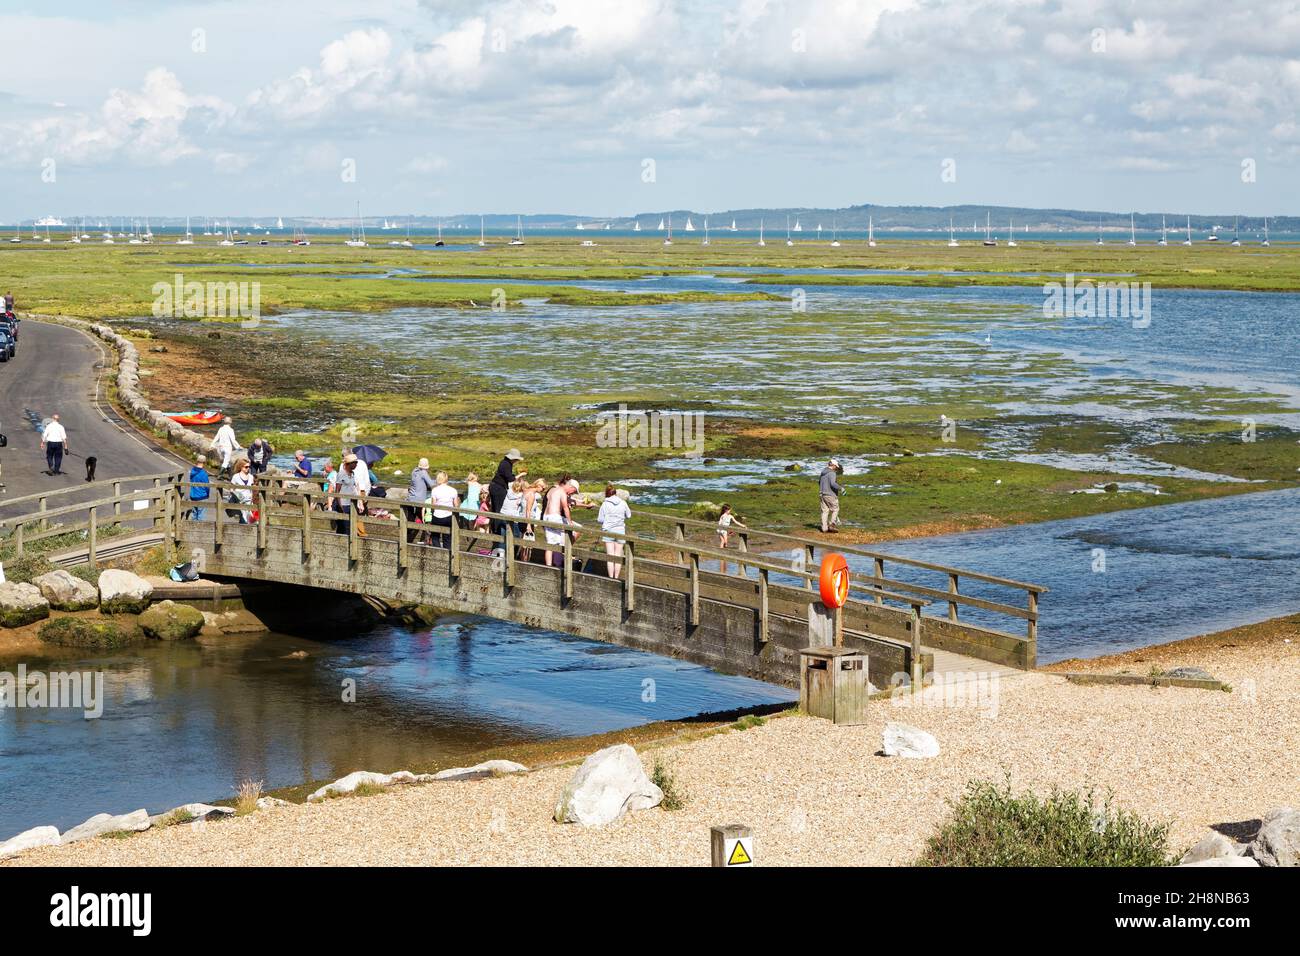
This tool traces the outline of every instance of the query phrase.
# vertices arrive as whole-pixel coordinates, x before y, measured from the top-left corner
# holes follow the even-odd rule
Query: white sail
[[[684,229],[686,232],[695,231],[695,228],[690,217],[688,215]]]

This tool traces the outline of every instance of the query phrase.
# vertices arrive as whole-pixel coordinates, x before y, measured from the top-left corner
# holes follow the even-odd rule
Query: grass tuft
[[[234,805],[237,816],[245,816],[257,811],[257,801],[262,797],[263,782],[246,779],[237,787]]]
[[[1018,796],[1011,791],[1009,780],[1001,786],[985,781],[972,781],[955,805],[948,821],[930,838],[918,863],[925,866],[1044,867],[1147,867],[1172,865],[1177,861],[1169,846],[1169,823],[1149,823],[1132,813],[1113,807],[1111,794],[1099,802],[1094,791],[1066,792],[1055,789],[1044,799],[1029,791]]]
[[[689,800],[689,795],[678,782],[671,768],[661,757],[657,754],[651,776],[651,781],[664,793],[660,807],[667,811],[676,811],[682,809]]]

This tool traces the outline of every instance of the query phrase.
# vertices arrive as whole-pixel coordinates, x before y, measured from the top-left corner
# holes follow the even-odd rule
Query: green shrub
[[[765,725],[767,721],[767,719],[758,715],[752,714],[748,714],[741,717],[732,724],[732,727],[737,730],[745,730]]]
[[[15,583],[31,583],[33,579],[56,569],[54,565],[42,555],[27,554],[23,557],[4,562],[4,572],[6,580]]]
[[[93,618],[59,617],[47,621],[39,627],[38,636],[40,640],[50,643],[67,646],[99,648],[117,648],[133,642],[136,638],[134,630],[124,628],[114,621]]]
[[[667,811],[674,811],[682,809],[686,804],[689,796],[677,781],[673,772],[660,756],[656,756],[651,776],[651,782],[661,790],[664,795],[660,807]]]
[[[1171,865],[1176,862],[1168,844],[1169,823],[1149,824],[1134,814],[1113,807],[1110,794],[1099,804],[1092,788],[1082,793],[1055,790],[1044,799],[1029,791],[1018,796],[1011,792],[1009,781],[1001,787],[985,781],[970,782],[961,798],[955,803],[950,818],[928,842],[918,864],[928,866],[1067,867],[1095,866],[1116,867],[1146,867]]]

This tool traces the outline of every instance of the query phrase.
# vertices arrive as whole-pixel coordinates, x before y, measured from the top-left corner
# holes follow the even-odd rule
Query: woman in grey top
[[[408,526],[422,523],[423,508],[421,506],[429,500],[436,483],[428,471],[429,463],[427,458],[421,458],[418,462],[417,467],[411,471],[406,500],[415,504],[403,506],[408,524],[407,537],[408,543],[414,542],[421,532]],[[422,540],[428,544],[429,535],[424,532]]]

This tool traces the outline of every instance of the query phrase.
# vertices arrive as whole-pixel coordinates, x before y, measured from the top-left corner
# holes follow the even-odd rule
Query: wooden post
[[[112,484],[112,493],[114,498],[113,513],[115,517],[121,516],[121,503],[120,498],[122,491],[122,486],[120,481],[114,481]]]
[[[921,605],[912,603],[910,614],[911,660],[911,681],[913,693],[920,693],[923,678],[921,654]]]
[[[626,610],[629,614],[635,611],[635,580],[634,545],[632,541],[624,541],[623,563],[621,575],[624,583],[624,601]]]
[[[759,568],[759,641],[765,643],[769,641],[769,597],[768,592],[769,584],[767,568]]]
[[[874,560],[876,578],[882,581],[885,576],[885,562],[883,557],[876,557]],[[882,597],[878,595],[875,600],[878,605],[883,605],[884,602]],[[883,583],[878,583],[876,589],[881,590],[885,589]]]
[[[47,510],[47,500],[45,496],[41,496],[38,500],[38,511],[42,516],[39,525],[40,530],[43,531],[48,530],[48,521],[43,516]]]
[[[700,624],[700,580],[699,557],[698,553],[693,552],[689,554],[690,572],[689,623],[694,626]]]
[[[268,515],[267,510],[267,496],[265,485],[260,485],[255,498],[259,505],[256,535],[257,551],[261,552],[266,550],[267,544]]]
[[[458,515],[453,512],[451,519],[449,541],[449,572],[452,580],[458,579],[461,573],[460,560],[460,529]]]
[[[304,560],[310,558],[312,547],[312,529],[311,496],[308,494],[303,496],[301,501],[302,511],[302,553]]]
[[[409,567],[408,519],[405,507],[399,505],[397,509],[398,521],[397,561],[399,573]]]
[[[674,540],[677,542],[685,542],[685,524],[678,522],[674,528]],[[678,549],[676,553],[676,560],[679,565],[686,563],[686,554],[684,550]]]
[[[1036,645],[1037,635],[1038,595],[1036,591],[1028,591],[1028,610],[1031,615],[1027,624],[1027,640]],[[1034,650],[1036,654],[1036,646]]]
[[[948,591],[952,594],[959,594],[959,575],[955,572],[950,572],[948,576],[949,578]],[[954,601],[948,601],[948,614],[949,620],[954,622],[958,621],[958,604]]]
[[[743,554],[748,552],[747,537],[747,533],[742,531],[738,536],[738,551]],[[747,567],[743,561],[737,561],[737,568],[741,576],[747,577]]]
[[[808,571],[809,575],[805,580],[805,586],[807,590],[815,590],[814,579],[817,576],[814,570],[815,566],[815,553],[814,546],[810,544],[805,546],[806,558],[805,567]]]
[[[512,522],[503,522],[503,528],[504,566],[503,571],[505,584],[507,589],[515,587],[514,539],[514,530]]]
[[[156,530],[161,522],[165,524],[165,515],[160,515],[158,510],[154,511],[153,526]],[[160,478],[154,477],[152,481],[153,488],[157,491],[161,486]],[[155,504],[159,503],[157,499],[151,496],[149,500]]]
[[[214,515],[214,550],[219,551],[223,546],[224,510],[224,489],[217,488],[215,498],[217,505]]]
[[[835,608],[834,616],[834,647],[843,647],[843,619],[844,615],[843,606]]]
[[[573,569],[572,540],[567,530],[564,534],[562,546],[563,572],[562,578],[563,584],[563,598],[567,600],[572,598],[573,586]]]
[[[20,520],[15,528],[14,534],[16,554],[19,558],[23,557],[25,552],[24,539],[24,531],[25,523]]]
[[[97,563],[97,521],[96,510],[93,506],[89,509],[88,526],[88,562],[91,567],[95,567]]]
[[[738,824],[711,827],[710,835],[712,867],[720,867],[754,866],[753,832],[750,827]]]
[[[348,503],[349,524],[348,529],[348,555],[349,561],[356,561],[359,557],[359,540],[357,532],[357,524],[358,516],[355,498],[349,498]]]

